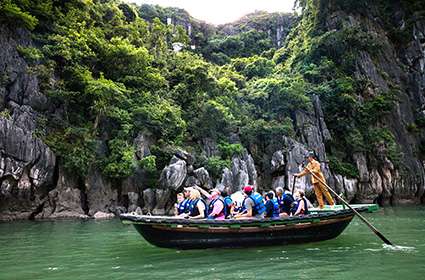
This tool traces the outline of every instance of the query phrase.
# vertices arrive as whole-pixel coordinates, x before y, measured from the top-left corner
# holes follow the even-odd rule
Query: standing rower
[[[318,201],[319,207],[321,210],[324,206],[323,195],[325,197],[330,206],[334,206],[334,201],[328,190],[319,180],[314,177],[316,176],[311,176],[312,185],[313,185],[316,197]],[[313,172],[321,181],[326,182],[323,173],[321,172],[321,168],[320,164],[314,157],[314,152],[310,151],[307,156],[309,162],[302,172],[293,175],[296,177],[301,177],[311,172]]]

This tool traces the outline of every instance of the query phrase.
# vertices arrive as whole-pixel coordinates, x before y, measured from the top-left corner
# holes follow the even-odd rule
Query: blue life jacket
[[[191,200],[187,198],[184,200],[180,203],[179,202],[178,209],[177,208],[178,212],[179,215],[185,213],[189,212],[189,208],[191,201]]]
[[[208,209],[207,205],[204,200],[200,199],[192,200],[189,206],[189,216],[193,216],[192,217],[200,215],[197,205],[199,203],[203,203],[204,205],[204,218],[207,218],[208,214]]]
[[[253,211],[252,216],[264,214],[263,213],[265,212],[266,208],[264,204],[263,198],[259,193],[255,192],[256,193],[253,193],[244,200],[243,205],[245,205],[245,200],[248,198],[252,199],[252,200],[254,203]],[[246,210],[245,206],[244,207]]]
[[[305,209],[303,215],[307,215],[309,214],[307,201],[305,200],[307,199],[303,198],[298,200],[297,200],[292,209],[291,210],[292,214],[296,214],[295,213],[297,210],[301,200],[305,201],[304,202],[304,207]]]
[[[231,206],[233,203],[233,201],[231,197],[230,196],[226,196],[224,199],[225,209],[226,207],[226,214],[225,212],[226,217],[230,215],[231,213]]]
[[[222,213],[225,217],[227,212],[226,210],[226,206],[223,200],[219,197],[210,202],[208,206],[208,217],[210,216],[213,210],[215,202],[216,203],[220,203],[220,201],[223,205],[223,207],[220,213],[217,215],[215,216],[220,216]]]
[[[290,214],[291,210],[291,206],[294,201],[292,194],[284,193],[283,193],[282,197],[278,198],[280,197],[277,198],[280,208],[280,211],[285,213]]]
[[[280,209],[278,201],[276,198],[274,198],[272,199],[273,205],[273,213],[272,217],[279,217]]]

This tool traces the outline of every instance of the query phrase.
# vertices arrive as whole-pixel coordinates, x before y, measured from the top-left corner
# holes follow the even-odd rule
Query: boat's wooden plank
[[[353,218],[353,214],[349,216],[332,219],[322,220],[319,222],[306,222],[294,224],[269,226],[265,228],[256,226],[252,226],[236,227],[239,225],[233,225],[233,227],[200,227],[191,225],[174,228],[169,227],[164,225],[152,225],[153,228],[159,229],[164,231],[185,232],[210,233],[216,233],[220,232],[229,233],[240,233],[263,232],[270,232],[291,229],[295,228],[300,229],[319,226],[322,225],[336,223],[343,221],[350,220]]]

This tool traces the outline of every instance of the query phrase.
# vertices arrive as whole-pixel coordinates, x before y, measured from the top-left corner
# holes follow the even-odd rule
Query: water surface
[[[366,214],[367,218],[388,238],[402,247],[394,248],[383,246],[379,240],[357,217],[338,238],[322,242],[299,245],[264,247],[244,249],[216,249],[181,251],[157,248],[147,243],[132,226],[122,225],[119,220],[101,221],[64,221],[20,222],[0,223],[0,280],[17,279],[159,279],[323,279],[397,279],[402,280],[425,279],[425,207],[382,208],[378,213]]]

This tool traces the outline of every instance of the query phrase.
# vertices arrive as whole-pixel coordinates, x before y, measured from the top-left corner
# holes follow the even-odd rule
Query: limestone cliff
[[[329,165],[329,155],[336,155],[334,143],[343,143],[337,129],[335,115],[326,96],[318,92],[311,92],[312,109],[308,111],[299,109],[293,112],[291,119],[295,134],[291,136],[283,135],[266,139],[262,145],[246,145],[242,152],[232,157],[228,167],[222,169],[217,177],[203,165],[202,158],[209,158],[221,154],[215,139],[205,138],[198,143],[185,143],[188,153],[182,149],[174,150],[159,175],[158,181],[151,185],[147,178],[147,171],[138,166],[132,175],[122,180],[107,179],[94,165],[85,176],[68,172],[61,161],[43,141],[40,135],[45,127],[46,116],[56,116],[60,120],[63,116],[62,108],[53,106],[46,94],[41,88],[41,79],[33,66],[29,65],[18,50],[20,46],[34,46],[30,31],[0,23],[0,220],[10,219],[79,217],[84,218],[94,216],[98,212],[110,212],[116,214],[127,211],[138,211],[160,215],[171,213],[176,192],[195,183],[207,189],[214,187],[235,191],[247,184],[251,184],[262,190],[279,187],[292,188],[293,174],[301,171],[307,149],[315,150],[323,168],[326,177],[332,187],[352,202],[368,202],[375,201],[394,204],[405,201],[424,203],[425,175],[424,166],[425,134],[424,130],[425,108],[424,88],[425,84],[425,22],[422,14],[407,10],[397,1],[387,7],[385,15],[380,6],[368,4],[362,8],[340,5],[332,1],[307,1],[315,10],[314,18],[306,12],[302,17],[316,21],[316,25],[309,35],[309,43],[319,42],[340,32],[362,30],[353,36],[356,40],[365,34],[371,34],[379,44],[378,49],[360,47],[355,44],[349,47],[353,56],[340,60],[352,59],[352,67],[347,75],[363,86],[355,92],[355,101],[362,104],[382,93],[396,89],[396,99],[389,111],[368,128],[372,130],[385,128],[390,131],[400,153],[399,163],[388,155],[389,144],[384,141],[379,142],[371,149],[364,148],[354,149],[347,147],[345,159],[355,165],[355,175],[340,174]],[[280,28],[292,26],[293,22],[280,22],[261,31],[269,32],[276,46],[284,45],[280,57],[274,59],[284,65],[290,58],[291,43],[303,36],[299,33],[292,32],[288,41],[283,40],[288,30]],[[135,157],[139,160],[151,154],[151,148],[155,140],[141,130],[133,141]],[[296,181],[296,187],[303,188],[311,195],[310,179],[306,177]],[[236,34],[239,30],[236,24],[221,27],[223,34]],[[228,135],[228,143],[241,143],[239,131],[235,130]],[[105,140],[99,137],[97,145],[98,153],[102,154]],[[331,43],[321,50],[323,55],[335,51]],[[320,84],[324,81],[320,80],[310,82]],[[54,83],[55,77],[53,73],[50,82]],[[330,82],[336,77],[326,77]]]

